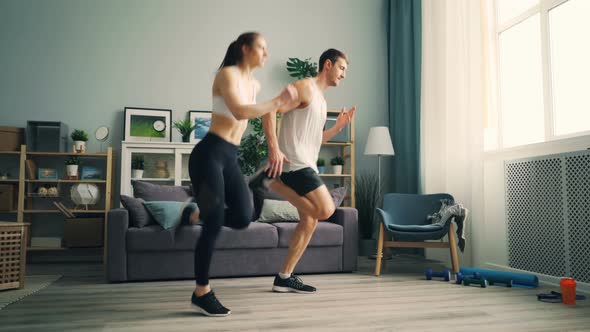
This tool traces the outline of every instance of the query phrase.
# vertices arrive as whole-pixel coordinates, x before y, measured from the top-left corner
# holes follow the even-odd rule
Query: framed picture
[[[58,180],[58,174],[56,169],[46,168],[38,168],[38,179],[41,180]]]
[[[137,108],[131,107],[125,107],[124,114],[124,140],[130,142],[171,142],[171,109],[165,109]]]
[[[206,135],[209,130],[211,123],[211,119],[212,113],[209,111],[189,111],[189,117],[191,124],[195,124],[196,126],[194,131],[190,138],[190,142],[195,143],[199,142]]]
[[[102,171],[96,167],[94,166],[82,166],[81,171],[81,179],[84,180],[101,180],[102,178]]]

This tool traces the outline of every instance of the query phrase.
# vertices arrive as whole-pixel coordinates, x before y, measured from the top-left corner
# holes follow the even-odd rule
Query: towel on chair
[[[464,250],[466,241],[465,234],[465,230],[467,221],[468,211],[462,204],[453,202],[453,201],[446,199],[441,199],[441,207],[439,211],[431,215],[427,215],[427,220],[430,220],[432,224],[438,224],[444,226],[450,218],[454,218],[454,222],[455,222],[457,226],[458,246],[462,253]]]

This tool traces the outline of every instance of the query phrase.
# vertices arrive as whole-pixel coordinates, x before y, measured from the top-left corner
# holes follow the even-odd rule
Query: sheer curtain
[[[473,244],[481,240],[476,231],[479,223],[483,223],[483,142],[484,116],[487,106],[485,88],[487,84],[484,49],[486,34],[484,8],[486,3],[472,0],[423,0],[422,9],[423,20],[422,51],[421,139],[421,193],[449,192],[470,211],[466,232],[467,238],[467,247],[461,258],[461,265],[470,265],[477,260],[477,253]],[[426,257],[450,262],[448,253],[440,250],[426,250]]]

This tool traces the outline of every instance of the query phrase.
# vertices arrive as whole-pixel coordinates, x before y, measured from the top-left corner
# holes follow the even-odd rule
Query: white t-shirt
[[[310,167],[318,172],[316,164],[321,146],[322,142],[323,132],[327,116],[327,107],[326,102],[322,94],[318,89],[314,89],[314,91],[311,102],[306,108],[293,110],[284,114],[282,120],[278,143],[280,149],[291,162],[283,164],[283,172],[288,172]]]

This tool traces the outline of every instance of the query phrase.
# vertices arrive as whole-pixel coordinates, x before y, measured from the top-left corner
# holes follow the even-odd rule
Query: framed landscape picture
[[[124,114],[124,140],[131,142],[171,142],[171,115],[172,111],[169,109],[159,109],[145,108],[125,107]]]
[[[209,130],[211,123],[211,117],[212,113],[209,111],[189,111],[189,118],[191,123],[196,125],[195,129],[190,137],[190,142],[194,143],[198,143],[206,135]]]

